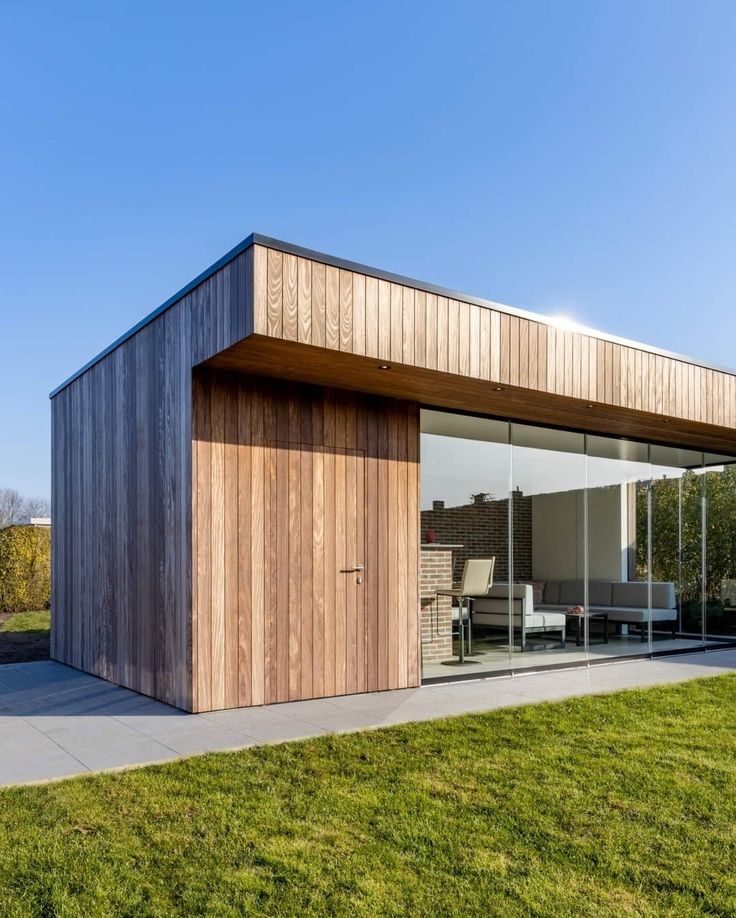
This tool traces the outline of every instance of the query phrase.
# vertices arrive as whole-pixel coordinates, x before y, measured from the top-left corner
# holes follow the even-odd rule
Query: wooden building
[[[199,711],[418,685],[421,679],[419,476],[419,409],[426,406],[719,453],[736,452],[736,376],[647,346],[588,331],[558,327],[549,319],[252,235],[52,392],[53,486],[53,605],[52,658],[188,710]]]

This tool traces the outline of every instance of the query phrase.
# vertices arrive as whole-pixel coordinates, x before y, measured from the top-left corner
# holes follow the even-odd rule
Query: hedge
[[[0,613],[24,612],[50,607],[51,589],[50,563],[51,549],[51,534],[48,528],[29,526],[11,526],[0,530]]]

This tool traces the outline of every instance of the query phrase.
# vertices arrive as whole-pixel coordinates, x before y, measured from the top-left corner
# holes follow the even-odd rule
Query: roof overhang
[[[415,401],[427,407],[436,407],[510,420],[671,445],[736,454],[736,430],[724,431],[723,427],[565,396],[401,364],[260,335],[252,335],[203,363],[202,367],[348,389],[378,395]]]

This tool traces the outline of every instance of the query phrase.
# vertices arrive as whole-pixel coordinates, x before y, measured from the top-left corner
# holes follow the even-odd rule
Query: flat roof
[[[52,398],[110,353],[207,279],[253,245],[258,245],[351,271],[453,299],[492,309],[555,327],[670,358],[731,375],[736,375],[736,370],[702,361],[685,355],[659,348],[642,342],[613,335],[575,323],[574,325],[554,317],[510,306],[423,281],[379,269],[309,249],[256,233],[252,233],[246,238],[114,341],[70,376],[49,394]]]

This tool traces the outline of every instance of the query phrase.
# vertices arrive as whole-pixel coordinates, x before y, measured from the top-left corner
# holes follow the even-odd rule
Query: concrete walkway
[[[584,695],[675,682],[736,671],[736,649],[515,676],[321,700],[286,703],[265,708],[249,708],[191,715],[52,661],[0,666],[0,785],[22,784],[177,759],[188,755],[309,737],[332,732],[350,731]]]

